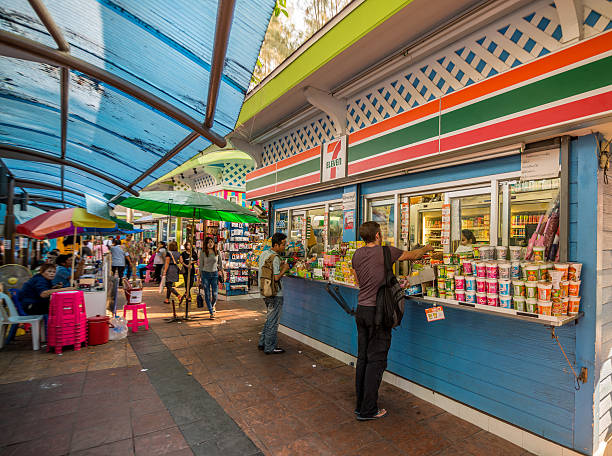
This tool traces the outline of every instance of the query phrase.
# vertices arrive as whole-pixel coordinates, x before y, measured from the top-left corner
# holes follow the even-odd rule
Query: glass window
[[[457,198],[459,201],[459,207],[460,233],[456,233],[451,236],[451,252],[459,253],[472,251],[472,244],[490,244],[490,222],[491,200],[490,189],[486,194],[461,197]],[[452,219],[453,215],[451,206],[451,230],[453,226]]]
[[[508,241],[510,246],[526,246],[540,223],[541,228],[545,226],[548,216],[553,208],[558,204],[559,196],[560,178],[527,181],[513,181],[505,182],[500,185],[500,234],[504,229],[509,231]],[[508,195],[506,200],[509,206],[507,227],[504,227],[504,221],[503,212],[508,210],[508,207],[504,207],[504,186],[507,186]]]
[[[287,235],[288,214],[287,211],[276,211],[275,214],[275,221],[274,232],[280,232],[286,235]]]
[[[297,213],[293,212],[291,219],[291,226],[290,241],[298,243],[303,241],[305,226],[305,216],[304,212]]]
[[[339,248],[342,242],[343,238],[343,210],[342,205],[329,206],[329,229],[328,248],[331,249]]]
[[[444,197],[444,193],[436,193],[410,197],[409,236],[409,243],[408,248],[413,249],[423,245],[430,244],[435,247],[435,251],[442,252],[441,236],[442,232],[442,208]]]
[[[305,247],[309,257],[316,256],[320,256],[324,253],[325,247],[325,208],[314,208],[306,211],[306,226]]]
[[[387,199],[376,200],[372,200],[369,205],[368,220],[377,222],[380,224],[383,240],[389,245],[395,245],[395,206],[393,198],[385,198]]]

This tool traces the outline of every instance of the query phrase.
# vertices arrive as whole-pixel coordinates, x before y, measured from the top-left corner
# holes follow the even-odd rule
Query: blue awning
[[[61,159],[61,123],[60,68],[28,57],[5,46],[0,46],[2,53],[8,55],[0,58],[0,156],[20,185],[29,193],[48,196],[83,206],[85,194],[100,198],[105,194],[117,194],[121,187],[77,167],[86,167],[126,186],[137,179],[193,131],[183,123],[131,95],[75,69],[70,69],[68,115],[65,160],[76,165],[44,162],[27,154],[28,150]],[[201,123],[205,117],[217,18],[217,2],[182,0],[171,2],[160,0],[123,1],[119,0],[55,0],[44,4],[70,46],[70,55],[102,69],[140,88]],[[210,129],[221,137],[233,130],[246,93],[265,32],[275,4],[275,0],[236,0],[213,123]],[[58,46],[37,15],[26,0],[4,0],[0,6],[0,28],[5,32],[32,40],[54,49]],[[210,145],[210,141],[201,136],[133,187],[137,191],[164,175]],[[46,189],[30,189],[29,180],[52,186]],[[22,149],[8,153],[2,151],[4,146],[15,146]]]

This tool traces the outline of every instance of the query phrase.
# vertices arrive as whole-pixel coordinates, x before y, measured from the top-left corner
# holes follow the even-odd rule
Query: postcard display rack
[[[224,240],[223,249],[221,253],[223,262],[223,283],[218,292],[228,296],[245,294],[248,293],[248,271],[247,258],[251,248],[248,224],[243,223],[223,222],[223,228],[219,231]]]

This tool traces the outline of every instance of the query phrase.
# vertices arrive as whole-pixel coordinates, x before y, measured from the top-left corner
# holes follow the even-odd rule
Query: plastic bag
[[[119,340],[127,337],[128,331],[126,320],[119,316],[115,316],[110,319],[109,336],[109,340]]]

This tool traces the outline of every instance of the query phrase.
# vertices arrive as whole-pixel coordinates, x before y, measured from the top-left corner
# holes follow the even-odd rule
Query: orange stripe
[[[248,180],[256,178],[262,176],[262,175],[271,173],[276,171],[276,163],[273,164],[262,168],[260,168],[255,170],[249,173],[247,173],[246,178]]]
[[[358,141],[365,139],[369,137],[403,125],[423,117],[439,112],[439,100],[437,99],[422,105],[418,106],[400,114],[389,118],[375,124],[353,133],[349,135],[349,145]]]
[[[314,157],[320,155],[321,146],[316,147],[297,154],[291,157],[285,159],[277,163],[277,169],[281,169],[297,163]]]
[[[588,40],[579,43],[566,49],[550,54],[529,63],[492,77],[442,97],[442,110],[456,106],[528,80],[559,69],[572,64],[608,51],[612,48],[612,30]]]

